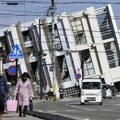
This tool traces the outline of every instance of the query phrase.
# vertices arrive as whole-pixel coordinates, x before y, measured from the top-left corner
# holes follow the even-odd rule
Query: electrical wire
[[[103,1],[105,2],[99,1],[100,2],[96,1],[98,2],[94,1],[90,1],[86,0],[87,1],[83,1],[79,0],[81,1],[72,1],[64,2],[60,2],[56,1],[56,5],[59,4],[66,4],[64,5],[68,4],[66,5],[71,4],[120,4],[120,2],[109,2],[111,1],[107,2]],[[20,0],[18,1],[14,1],[14,2],[26,4],[26,3],[39,4],[49,4],[52,2],[46,2],[42,0],[43,1],[38,0],[40,1],[34,0],[35,1],[28,0],[24,2],[24,0]],[[4,4],[8,3],[8,1],[0,1],[0,2]]]

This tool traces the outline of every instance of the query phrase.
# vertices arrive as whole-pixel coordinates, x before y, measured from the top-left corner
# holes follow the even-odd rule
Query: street
[[[39,102],[34,104],[34,110],[41,112],[56,114],[63,115],[67,116],[71,118],[71,117],[80,120],[87,120],[85,119],[92,120],[120,120],[120,99],[119,97],[117,98],[110,99],[108,98],[109,99],[104,99],[103,101],[103,105],[101,106],[98,104],[93,103],[84,105],[81,105],[79,101],[79,98],[71,99],[64,100],[52,101]]]

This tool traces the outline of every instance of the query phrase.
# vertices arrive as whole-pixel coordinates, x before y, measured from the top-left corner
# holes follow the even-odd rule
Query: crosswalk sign
[[[22,52],[17,44],[13,47],[11,54],[10,52],[10,59],[22,59],[24,57]]]

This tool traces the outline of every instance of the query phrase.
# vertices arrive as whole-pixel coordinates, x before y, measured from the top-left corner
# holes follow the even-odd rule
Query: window
[[[97,17],[98,22],[100,30],[102,37],[103,40],[108,39],[113,37],[112,26],[111,28],[110,19],[108,12],[105,10],[102,14],[98,14]]]
[[[82,23],[80,18],[76,18],[72,20],[71,21],[71,25],[73,32],[76,44],[85,44],[87,42],[86,39],[85,34],[83,28]]]
[[[88,76],[96,74],[95,73],[93,65],[91,58],[90,56],[89,59],[86,61],[84,61],[84,76]]]
[[[92,61],[89,50],[87,49],[88,50],[83,50],[81,54],[81,52],[79,53],[82,58],[80,59],[83,59],[83,63],[80,64],[83,64],[83,68],[82,68],[84,71],[84,76],[88,76],[96,74],[95,73],[94,67]],[[82,53],[82,57],[81,55]]]
[[[8,44],[8,41],[5,36],[1,36],[3,37],[0,37],[0,54],[3,59],[3,63],[8,62],[8,59],[6,59],[7,55],[11,52],[10,48],[10,44]]]
[[[59,35],[58,29],[56,23],[54,26],[54,35],[55,41],[54,42],[55,46],[54,46],[56,50],[62,50],[62,46]],[[48,26],[49,30],[48,35],[49,36],[49,40],[53,41],[52,40],[52,25],[50,25]],[[52,47],[52,43],[51,41],[51,45]]]
[[[38,55],[37,54],[36,55],[35,50],[33,46],[31,47],[26,48],[27,50],[28,56],[30,57]]]
[[[100,83],[101,82],[83,82],[82,85],[82,89],[100,89],[101,88]]]
[[[108,61],[110,68],[113,68],[119,66],[119,62],[118,53],[116,49],[116,47],[114,42],[108,42],[110,43],[106,43],[104,44],[107,56]]]
[[[32,39],[32,35],[31,37],[30,31],[25,31],[22,33],[23,35],[24,42],[31,41]]]
[[[60,72],[61,77],[60,77],[64,82],[69,81],[70,81],[70,76],[69,72],[66,61],[64,54],[63,56],[58,56],[57,59],[58,63],[58,67]]]

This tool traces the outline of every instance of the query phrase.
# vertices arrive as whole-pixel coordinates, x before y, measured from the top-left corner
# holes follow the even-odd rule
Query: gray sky
[[[0,0],[0,27],[6,27],[8,25],[15,24],[20,21],[21,22],[26,22],[31,21],[37,18],[43,18],[47,17],[47,11],[49,7],[51,4],[51,0]],[[117,24],[120,29],[120,13],[119,15],[120,7],[120,1],[118,0],[55,0],[56,4],[56,14],[59,14],[63,12],[73,12],[82,10],[88,7],[94,6],[96,8],[107,6],[105,5],[111,2],[114,13],[114,14],[117,19]],[[10,2],[12,1],[23,1],[19,3],[21,4],[15,5],[7,5],[6,2]],[[63,4],[57,4],[59,3],[65,3]],[[82,2],[84,3],[79,3]]]

